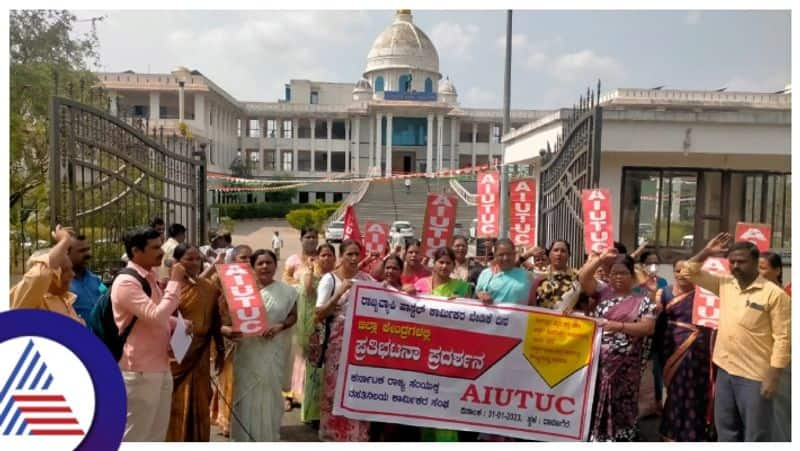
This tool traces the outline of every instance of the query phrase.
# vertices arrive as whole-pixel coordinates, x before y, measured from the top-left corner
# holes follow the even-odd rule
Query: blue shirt
[[[500,271],[494,272],[495,268],[490,267],[483,270],[478,278],[475,291],[488,291],[495,304],[504,303],[509,303],[523,305],[528,305],[532,285],[528,272],[521,268],[515,267],[507,271]]]
[[[86,269],[82,279],[76,275],[72,280],[70,284],[70,291],[77,296],[73,306],[78,315],[88,322],[88,316],[102,294],[108,290],[106,286],[102,282],[99,276]]]

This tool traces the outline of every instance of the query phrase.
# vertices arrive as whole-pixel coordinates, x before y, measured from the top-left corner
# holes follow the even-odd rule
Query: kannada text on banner
[[[452,301],[433,297],[414,297],[367,282],[357,282],[351,290],[344,340],[345,345],[340,364],[334,403],[334,414],[359,419],[439,428],[468,430],[533,440],[556,441],[581,441],[588,437],[601,330],[592,319],[563,315],[547,310],[510,304],[487,306],[467,300]]]

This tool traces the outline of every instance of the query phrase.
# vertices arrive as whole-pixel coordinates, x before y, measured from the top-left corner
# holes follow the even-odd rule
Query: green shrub
[[[212,205],[212,207],[219,208],[219,217],[228,217],[234,220],[268,218],[286,218],[290,212],[298,210],[320,211],[325,212],[325,220],[339,207],[340,202],[329,204],[320,202],[307,204],[295,204],[280,202],[261,202],[263,203],[235,204],[220,204]]]
[[[317,220],[315,216],[317,210],[309,209],[300,209],[289,212],[286,216],[287,222],[294,228],[298,230],[315,226]]]

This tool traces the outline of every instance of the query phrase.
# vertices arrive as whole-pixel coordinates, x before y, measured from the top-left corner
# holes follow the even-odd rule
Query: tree
[[[14,208],[22,199],[47,182],[48,156],[48,113],[50,96],[56,93],[56,82],[60,87],[91,88],[98,82],[88,67],[90,63],[97,64],[99,56],[97,52],[98,42],[95,25],[100,18],[93,18],[89,32],[77,36],[73,35],[73,28],[78,20],[71,12],[63,10],[11,10],[10,17],[10,170],[11,177],[10,208]]]

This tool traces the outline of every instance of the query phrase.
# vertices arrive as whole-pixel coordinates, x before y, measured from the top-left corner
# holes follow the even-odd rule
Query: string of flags
[[[321,179],[297,180],[263,180],[234,177],[219,173],[209,172],[207,178],[218,181],[222,184],[209,188],[223,192],[262,192],[279,191],[301,187],[316,183],[349,183],[372,182],[382,182],[407,179],[411,178],[430,177],[443,178],[469,174],[487,170],[490,165],[481,165],[479,166],[444,170],[430,174],[419,172],[381,176],[354,178],[329,177]]]

